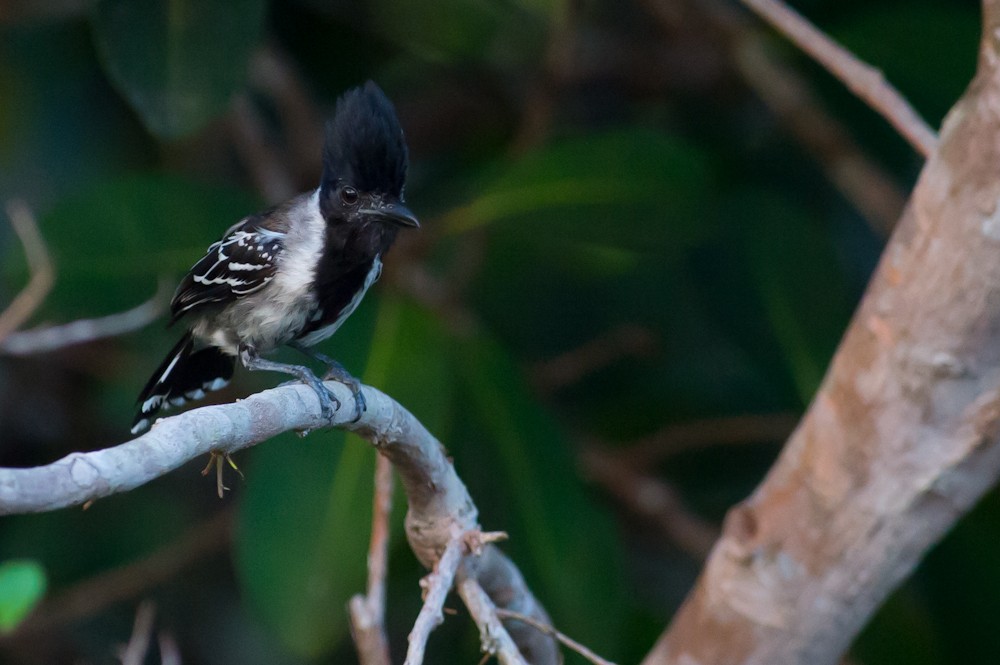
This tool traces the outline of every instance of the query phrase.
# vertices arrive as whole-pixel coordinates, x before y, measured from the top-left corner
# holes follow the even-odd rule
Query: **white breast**
[[[319,189],[309,198],[308,205],[298,212],[298,219],[291,220],[286,237],[282,254],[279,258],[279,269],[274,279],[273,290],[281,294],[280,298],[292,301],[305,297],[310,291],[319,261],[324,251],[326,231],[326,224],[319,210]]]

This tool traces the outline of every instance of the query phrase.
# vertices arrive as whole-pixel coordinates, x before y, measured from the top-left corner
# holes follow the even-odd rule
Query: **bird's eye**
[[[355,188],[351,187],[344,187],[341,191],[340,196],[342,201],[345,205],[352,206],[358,202],[359,194]]]

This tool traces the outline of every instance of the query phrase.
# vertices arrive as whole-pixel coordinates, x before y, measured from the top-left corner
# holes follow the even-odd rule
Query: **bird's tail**
[[[143,389],[137,401],[140,405],[140,409],[132,424],[131,433],[137,434],[147,428],[161,408],[183,405],[187,401],[203,398],[206,392],[220,389],[228,384],[234,372],[235,358],[225,354],[213,346],[195,351],[192,335],[188,332],[167,356]]]

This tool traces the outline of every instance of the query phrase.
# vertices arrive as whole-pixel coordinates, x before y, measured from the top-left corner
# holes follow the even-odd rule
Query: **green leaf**
[[[219,237],[228,226],[256,208],[257,204],[251,196],[236,191],[222,190],[164,176],[138,175],[103,182],[80,195],[66,198],[38,223],[52,254],[56,270],[56,283],[45,309],[57,312],[60,318],[97,316],[134,306],[153,295],[159,277],[182,273],[201,257],[208,245]],[[20,246],[9,247],[6,264],[11,283],[23,283],[27,278]]]
[[[764,307],[772,335],[777,341],[802,403],[808,404],[819,385],[837,344],[849,320],[854,304],[842,267],[837,258],[829,229],[825,229],[808,213],[776,197],[755,193],[740,199],[737,215],[743,220],[740,236],[749,262],[751,283]]]
[[[449,338],[436,319],[427,311],[410,302],[384,295],[379,301],[379,314],[364,375],[364,382],[379,388],[405,407],[419,419],[425,427],[440,439],[445,438],[441,430],[447,418],[451,401],[451,369],[447,352],[450,344]]]
[[[92,26],[103,64],[111,79],[135,109],[151,132],[162,139],[175,139],[196,131],[225,109],[231,96],[242,87],[249,59],[258,42],[266,6],[264,0],[99,0],[92,13]]]
[[[43,597],[47,585],[45,571],[37,562],[29,560],[14,560],[0,564],[0,633],[10,632],[24,619]]]
[[[493,506],[481,502],[480,519],[486,529],[507,529],[512,539],[504,545],[525,573],[534,592],[542,601],[561,630],[570,634],[587,636],[587,644],[605,656],[613,652],[623,626],[624,588],[618,537],[611,518],[585,495],[565,435],[526,390],[517,367],[497,344],[483,333],[455,344],[463,391],[476,439],[474,445],[455,452],[460,473],[480,473],[479,480],[490,484],[491,491],[475,492],[478,497],[495,497]]]
[[[242,586],[265,622],[274,630],[289,649],[302,656],[315,657],[333,650],[348,634],[346,606],[351,595],[364,591],[371,513],[375,453],[369,444],[339,432],[316,432],[304,440],[287,435],[258,447],[248,474],[247,492],[241,510],[237,549],[237,566]],[[338,333],[336,340],[346,348],[368,350],[364,382],[373,384],[397,399],[432,428],[443,420],[449,394],[442,332],[424,311],[391,298],[382,298],[373,325],[357,326],[354,320]],[[394,520],[397,532],[402,518]]]
[[[135,119],[128,106],[109,93],[107,79],[94,56],[92,35],[87,22],[71,21],[44,21],[0,22],[0,133],[0,196],[24,198],[38,210],[46,210],[61,197],[123,170],[149,161],[152,156],[148,135]]]
[[[448,214],[441,225],[453,234],[493,225],[528,232],[533,238],[552,239],[592,245],[585,253],[594,256],[593,245],[638,251],[678,245],[678,241],[701,236],[711,228],[700,211],[711,187],[710,167],[703,151],[667,135],[643,129],[629,129],[567,140],[544,148],[499,169],[499,173],[490,178],[478,198]]]
[[[374,465],[372,452],[354,441],[346,443],[342,432],[316,433],[303,440],[287,434],[259,447],[248,470],[248,488],[241,506],[237,548],[237,565],[244,592],[264,621],[293,653],[315,658],[338,644],[347,634],[345,607],[350,595],[364,588],[365,562]]]

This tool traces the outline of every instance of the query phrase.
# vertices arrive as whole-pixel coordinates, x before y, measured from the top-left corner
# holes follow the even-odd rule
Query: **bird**
[[[319,186],[286,202],[238,221],[213,243],[180,282],[170,303],[171,325],[185,319],[188,329],[155,371],[139,395],[131,432],[136,435],[148,428],[161,409],[179,406],[227,386],[238,362],[248,370],[281,372],[295,377],[315,390],[324,419],[331,420],[340,402],[323,384],[323,380],[337,380],[351,388],[355,401],[355,421],[361,418],[366,406],[359,382],[334,360],[312,348],[334,334],[355,309],[382,271],[382,262],[401,229],[420,228],[419,220],[404,203],[404,189],[408,166],[408,148],[393,104],[373,81],[345,92],[338,100],[332,120],[327,123],[323,151],[323,168]],[[276,362],[263,357],[282,346],[294,348],[326,367],[322,380],[308,366]]]

